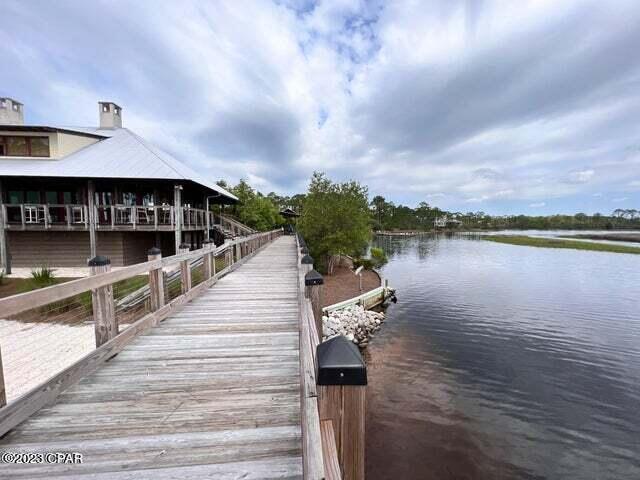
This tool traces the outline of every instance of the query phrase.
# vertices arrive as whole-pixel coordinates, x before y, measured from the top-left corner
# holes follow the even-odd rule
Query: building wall
[[[12,136],[30,136],[49,137],[50,157],[35,157],[39,160],[52,159],[57,159],[61,158],[92,144],[96,143],[101,140],[97,138],[81,135],[76,135],[68,133],[56,132],[29,132],[7,131],[1,135]],[[2,157],[5,158],[34,158],[32,157]]]
[[[86,266],[90,255],[89,232],[32,232],[8,231],[7,236],[12,264],[15,268],[44,266],[59,267],[77,267]],[[147,261],[147,251],[156,244],[156,234],[149,232],[97,232],[97,254],[109,257],[113,266],[120,266]]]
[[[99,139],[91,137],[79,135],[76,135],[59,132],[57,134],[57,146],[55,154],[56,158],[61,158],[92,144],[97,143]]]

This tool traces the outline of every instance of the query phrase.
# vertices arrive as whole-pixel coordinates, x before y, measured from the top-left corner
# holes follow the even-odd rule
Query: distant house
[[[439,217],[434,220],[434,228],[438,229],[439,228],[457,228],[462,226],[462,221],[453,218],[449,218],[446,216],[442,216],[444,217]]]
[[[99,127],[62,127],[24,124],[23,104],[9,98],[0,98],[0,268],[42,266],[85,266],[87,259],[97,254],[107,255],[114,265],[123,265],[144,261],[149,247],[160,246],[164,255],[172,255],[183,241],[197,248],[207,236],[214,222],[213,215],[205,210],[207,203],[229,204],[238,201],[235,196],[126,128],[122,128],[122,109],[113,102],[99,102]]]

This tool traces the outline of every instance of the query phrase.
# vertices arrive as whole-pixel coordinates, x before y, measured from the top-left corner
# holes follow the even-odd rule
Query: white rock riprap
[[[343,335],[360,347],[366,347],[372,335],[380,329],[385,317],[383,313],[376,312],[365,310],[362,306],[356,305],[337,311],[333,311],[327,316],[323,316],[323,341],[339,335]]]

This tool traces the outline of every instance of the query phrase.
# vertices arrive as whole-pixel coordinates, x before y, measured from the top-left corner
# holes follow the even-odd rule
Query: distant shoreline
[[[593,240],[597,240],[614,241],[636,243],[640,243],[640,233],[624,233],[622,234],[579,234],[563,237],[566,238],[584,239]]]
[[[611,244],[586,242],[578,240],[567,240],[555,238],[545,238],[525,236],[507,235],[487,235],[482,237],[485,240],[500,243],[521,246],[527,246],[543,248],[555,248],[619,253],[636,254],[640,254],[640,247]]]

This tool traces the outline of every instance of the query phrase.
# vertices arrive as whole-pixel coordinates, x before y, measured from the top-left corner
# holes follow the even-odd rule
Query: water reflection
[[[638,318],[640,291],[640,259],[636,256],[593,252],[528,248],[455,237],[438,236],[395,239],[387,237],[376,240],[391,259],[384,272],[399,293],[399,303],[390,307],[385,327],[370,345],[367,357],[370,367],[367,478],[550,478],[601,479],[640,478],[640,421],[636,415],[640,404],[640,322]]]

